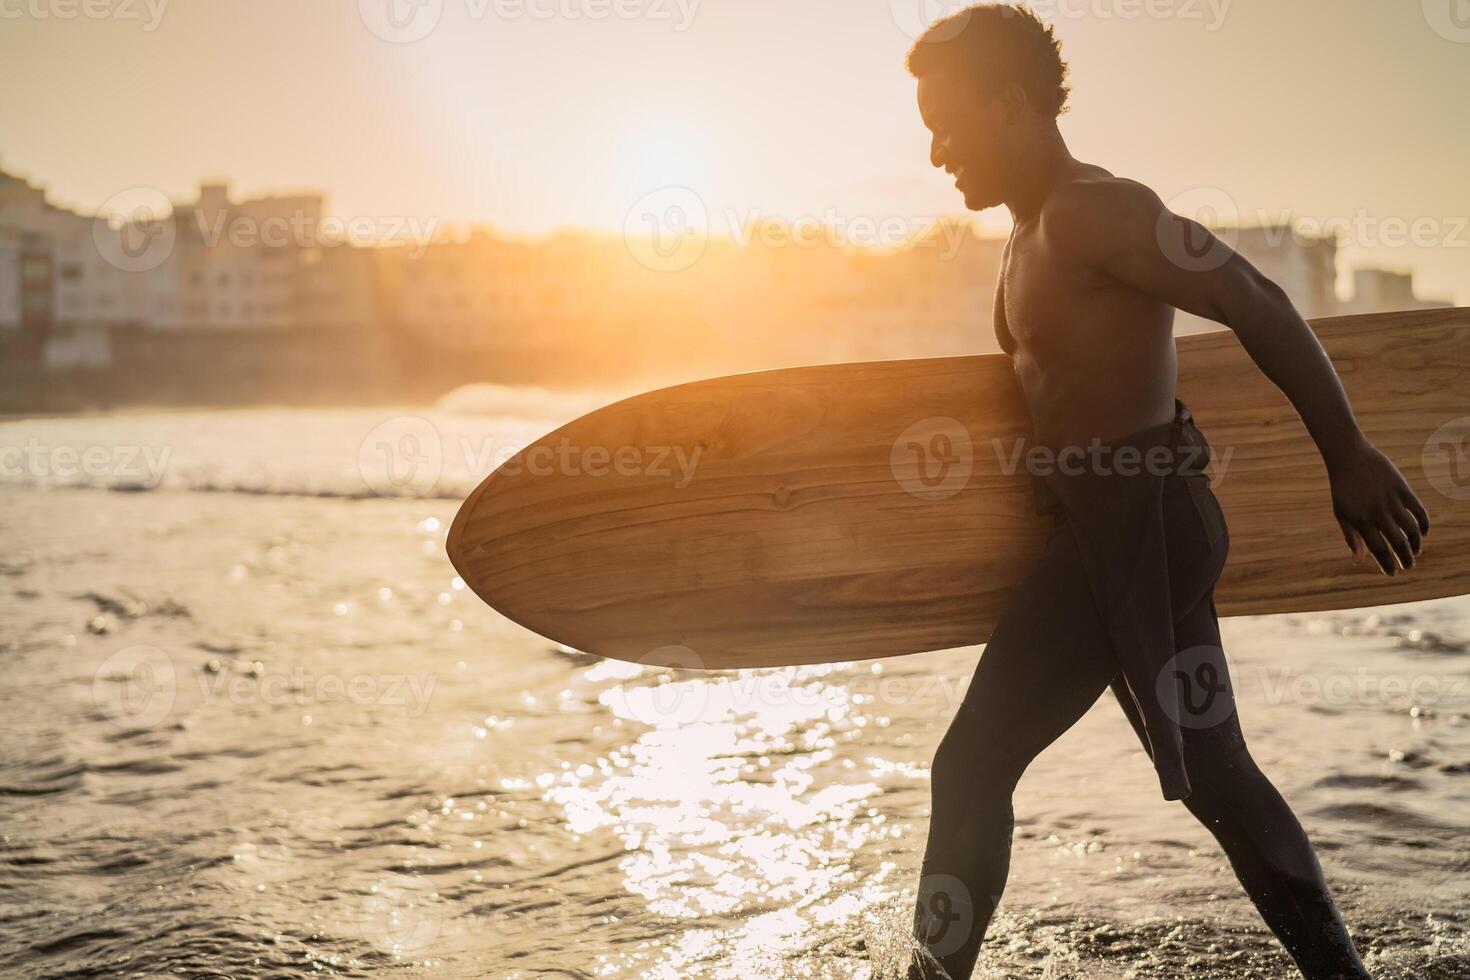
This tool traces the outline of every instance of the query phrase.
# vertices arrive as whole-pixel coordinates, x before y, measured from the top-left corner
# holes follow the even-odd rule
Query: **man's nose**
[[[943,168],[947,154],[947,143],[936,137],[931,140],[931,164],[937,168]]]

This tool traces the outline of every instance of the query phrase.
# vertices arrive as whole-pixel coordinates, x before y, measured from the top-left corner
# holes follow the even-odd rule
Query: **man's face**
[[[963,194],[966,208],[978,211],[1001,204],[1004,198],[1006,173],[1004,147],[1010,129],[1000,98],[984,98],[973,83],[967,84],[950,72],[935,72],[920,79],[918,85],[918,103],[921,116],[932,135],[930,162],[954,176],[957,189]]]

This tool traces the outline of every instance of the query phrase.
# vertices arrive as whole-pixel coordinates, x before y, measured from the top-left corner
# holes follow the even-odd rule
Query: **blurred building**
[[[1304,318],[1334,315],[1339,311],[1336,293],[1338,245],[1336,239],[1301,234],[1287,225],[1218,230],[1231,246],[1260,271],[1283,288]]]
[[[147,324],[160,328],[240,329],[368,325],[378,320],[374,259],[368,250],[323,233],[324,197],[319,194],[262,197],[233,202],[223,182],[204,183],[195,202],[176,203],[168,220],[172,251],[164,262],[140,276],[151,299]]]
[[[1412,276],[1369,267],[1353,270],[1354,296],[1345,302],[1338,295],[1338,244],[1336,239],[1310,235],[1286,225],[1238,228],[1222,227],[1211,230],[1270,279],[1281,286],[1303,318],[1443,307],[1451,303],[1417,297],[1414,293]],[[1176,314],[1176,331],[1184,334],[1223,328],[1218,324],[1181,311]]]
[[[10,378],[21,370],[92,372],[136,373],[143,388],[187,391],[264,391],[277,374],[291,390],[321,391],[371,375],[393,376],[400,393],[430,394],[473,379],[572,385],[638,378],[687,378],[797,364],[996,352],[992,313],[1005,239],[980,235],[968,217],[943,218],[898,248],[856,247],[845,242],[844,227],[765,220],[701,243],[685,260],[671,263],[619,236],[567,233],[536,240],[510,238],[482,227],[417,243],[353,244],[332,223],[319,192],[233,199],[225,182],[205,181],[193,202],[159,202],[168,212],[119,223],[51,204],[42,188],[0,170],[0,343]],[[1280,225],[1215,231],[1285,291],[1305,317],[1447,305],[1415,296],[1409,274],[1377,269],[1356,269],[1351,300],[1338,299],[1338,242]],[[1221,326],[1180,312],[1180,334]]]
[[[399,325],[413,334],[441,346],[471,349],[501,346],[512,340],[523,342],[585,316],[604,282],[596,270],[596,246],[566,234],[541,244],[496,237],[483,229],[475,229],[462,239],[434,242],[419,255],[406,255],[404,249],[391,250],[386,257],[394,264],[393,314]]]
[[[0,274],[0,331],[16,331],[17,355],[52,369],[105,366],[109,360],[109,328],[136,321],[139,314],[126,272],[106,260],[95,241],[114,232],[103,220],[50,204],[43,188],[0,170],[0,263],[7,267]]]
[[[1414,294],[1412,273],[1375,268],[1360,268],[1353,271],[1353,293],[1351,298],[1339,307],[1340,313],[1351,314],[1387,311],[1445,308],[1452,306],[1450,301],[1420,298]]]
[[[319,194],[262,197],[233,202],[224,183],[202,184],[196,201],[172,204],[170,213],[122,223],[52,205],[42,187],[0,170],[0,339],[9,335],[11,355],[45,369],[102,368],[110,363],[114,332],[123,328],[169,331],[239,331],[371,327],[381,321],[376,251],[322,234],[323,197]]]

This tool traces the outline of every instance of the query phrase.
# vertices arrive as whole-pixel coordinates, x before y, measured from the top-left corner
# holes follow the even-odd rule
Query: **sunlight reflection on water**
[[[812,930],[848,921],[887,896],[872,877],[857,890],[848,858],[872,838],[902,834],[864,804],[882,789],[873,781],[817,783],[812,769],[832,761],[837,740],[866,726],[869,719],[854,708],[852,692],[832,677],[847,665],[830,664],[676,679],[667,671],[607,660],[583,672],[586,683],[618,679],[599,698],[618,718],[655,726],[596,764],[557,774],[545,797],[561,805],[573,833],[609,828],[630,852],[620,863],[626,889],[643,897],[653,913],[676,917],[739,916],[739,924],[727,932],[692,929],[665,951],[670,969],[707,959],[718,949],[735,973],[772,963],[812,942]],[[645,673],[657,674],[663,683],[639,683]]]

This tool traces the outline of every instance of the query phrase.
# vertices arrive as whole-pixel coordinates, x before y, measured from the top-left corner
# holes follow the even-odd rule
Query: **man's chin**
[[[1001,202],[976,189],[961,189],[966,208],[973,211],[982,211],[996,206]]]

